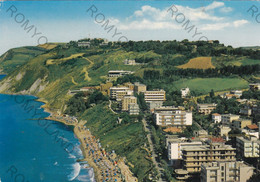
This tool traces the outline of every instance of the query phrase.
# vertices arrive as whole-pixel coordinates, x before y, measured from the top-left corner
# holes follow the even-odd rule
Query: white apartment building
[[[129,104],[137,104],[137,98],[134,96],[124,96],[122,100],[122,111],[128,111],[129,109]]]
[[[165,91],[161,89],[161,90],[145,91],[144,94],[144,98],[147,104],[149,109],[152,110],[155,108],[160,107],[162,106],[164,101],[166,100]]]
[[[167,126],[169,125],[179,127],[192,125],[192,112],[183,110],[178,108],[170,107],[163,107],[159,108],[155,108],[154,113],[156,121],[156,124],[160,126]]]
[[[258,138],[252,137],[245,138],[241,137],[236,137],[236,142],[237,154],[241,157],[250,158],[254,158],[259,157],[259,151],[260,141],[256,139]]]
[[[130,115],[139,115],[140,109],[138,104],[136,103],[130,103],[128,106],[128,111]]]
[[[162,102],[166,100],[165,91],[161,89],[161,90],[145,91],[144,94],[144,98],[146,102],[158,101],[162,101]]]
[[[182,151],[183,147],[188,147],[201,146],[202,144],[202,142],[200,141],[188,141],[188,139],[186,138],[177,138],[175,139],[171,139],[168,143],[168,158],[170,162],[170,164],[176,167],[181,167],[178,165],[180,165],[182,157]]]
[[[131,90],[128,88],[130,87],[110,87],[110,98],[116,100],[117,98],[117,94],[119,97],[120,93],[121,93],[122,96],[122,94],[125,95],[123,93],[129,92],[130,94]],[[119,94],[116,93],[119,92],[120,92]]]
[[[253,175],[254,171],[254,167],[249,166],[245,164],[241,161],[232,161],[228,162],[222,161],[219,161],[215,162],[205,163],[201,165],[201,182],[247,182],[248,179]]]

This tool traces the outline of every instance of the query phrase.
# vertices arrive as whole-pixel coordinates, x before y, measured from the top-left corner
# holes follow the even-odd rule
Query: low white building
[[[131,74],[135,73],[131,71],[117,70],[112,70],[108,72],[108,76],[111,77],[119,77],[130,74]]]
[[[250,106],[243,106],[245,107],[241,108],[239,113],[242,115],[251,116],[252,114],[252,110]]]
[[[253,90],[260,90],[260,83],[256,83],[252,84],[249,84],[250,89]]]
[[[189,94],[190,96],[190,90],[187,86],[187,88],[183,88],[179,91],[181,91],[181,94],[182,98],[186,98]]]
[[[212,116],[212,121],[215,123],[220,123],[221,121],[221,115],[217,113],[213,113]]]
[[[125,65],[135,65],[136,64],[135,60],[133,60],[125,59],[124,62]]]
[[[90,47],[91,45],[92,44],[88,41],[79,41],[78,43],[78,47]]]
[[[221,120],[222,124],[230,125],[230,122],[231,124],[233,120],[237,120],[241,117],[239,115],[229,114],[225,114],[221,115]]]
[[[242,95],[242,90],[234,90],[230,91],[230,94],[234,95],[236,98],[240,98]]]
[[[216,110],[217,104],[213,103],[211,104],[197,104],[197,109],[199,113],[206,115],[210,114],[215,108]]]
[[[254,124],[246,126],[243,130],[242,128],[242,133],[245,133],[247,137],[248,136],[252,136],[258,139],[259,139],[259,129],[258,125]]]
[[[231,130],[232,129],[228,126],[223,126],[223,125],[219,127],[219,133],[221,137],[225,137],[226,139],[227,141],[228,139],[228,134]]]

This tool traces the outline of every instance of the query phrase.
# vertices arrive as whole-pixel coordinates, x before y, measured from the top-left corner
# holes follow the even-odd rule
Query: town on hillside
[[[26,1],[0,0],[0,123],[0,182],[87,182],[260,182],[260,47],[259,43],[260,21],[260,1],[233,0],[225,1],[180,0],[176,1],[165,0],[119,1],[90,0]]]
[[[239,90],[233,90],[216,93],[212,90],[207,95],[195,97],[189,87],[182,88],[171,96],[175,102],[167,101],[166,91],[160,88],[148,89],[146,85],[137,81],[132,83],[129,79],[123,79],[129,77],[135,72],[122,70],[110,70],[107,74],[107,81],[97,86],[88,86],[80,88],[76,90],[69,90],[68,94],[74,97],[81,94],[80,99],[87,99],[86,95],[92,94],[96,95],[100,94],[109,100],[109,107],[110,111],[117,115],[117,124],[131,120],[138,122],[142,122],[151,148],[147,147],[153,162],[156,167],[157,172],[149,175],[151,181],[199,181],[203,182],[216,181],[236,181],[245,182],[258,173],[257,169],[259,164],[260,132],[260,83],[253,83],[249,84],[247,89]],[[135,60],[121,60],[127,65],[135,65]],[[95,105],[94,101],[91,106]]]

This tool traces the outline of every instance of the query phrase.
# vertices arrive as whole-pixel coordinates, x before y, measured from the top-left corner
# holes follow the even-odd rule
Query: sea
[[[0,94],[0,182],[65,182],[69,181],[78,182],[90,182],[95,181],[93,168],[89,168],[87,163],[79,162],[83,157],[80,147],[80,143],[73,132],[73,128],[67,126],[61,123],[43,119],[50,114],[46,113],[41,107],[43,103],[35,101],[36,97],[32,96],[18,95],[8,95]],[[0,75],[1,80],[5,75]]]

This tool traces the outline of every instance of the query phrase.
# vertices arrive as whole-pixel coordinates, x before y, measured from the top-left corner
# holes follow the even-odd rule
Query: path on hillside
[[[86,57],[83,58],[88,61],[90,64],[90,65],[83,68],[82,73],[85,73],[85,77],[84,80],[91,81],[91,78],[89,76],[88,69],[92,67],[94,64],[95,63],[88,58]]]
[[[119,114],[117,113],[112,109],[111,104],[112,106],[112,102],[113,101],[109,100],[109,108],[111,111],[112,112],[115,114]]]
[[[155,148],[152,141],[152,136],[150,128],[148,128],[148,125],[146,120],[145,117],[142,121],[144,128],[145,132],[149,133],[147,135],[148,143],[149,141],[150,150],[152,153],[152,158],[151,156],[154,166],[155,164],[155,167],[158,173],[158,178],[159,176],[158,182],[165,182],[162,179],[162,177],[164,169],[160,167],[159,168],[159,164],[156,160],[157,154],[156,155],[154,151],[155,149]]]

